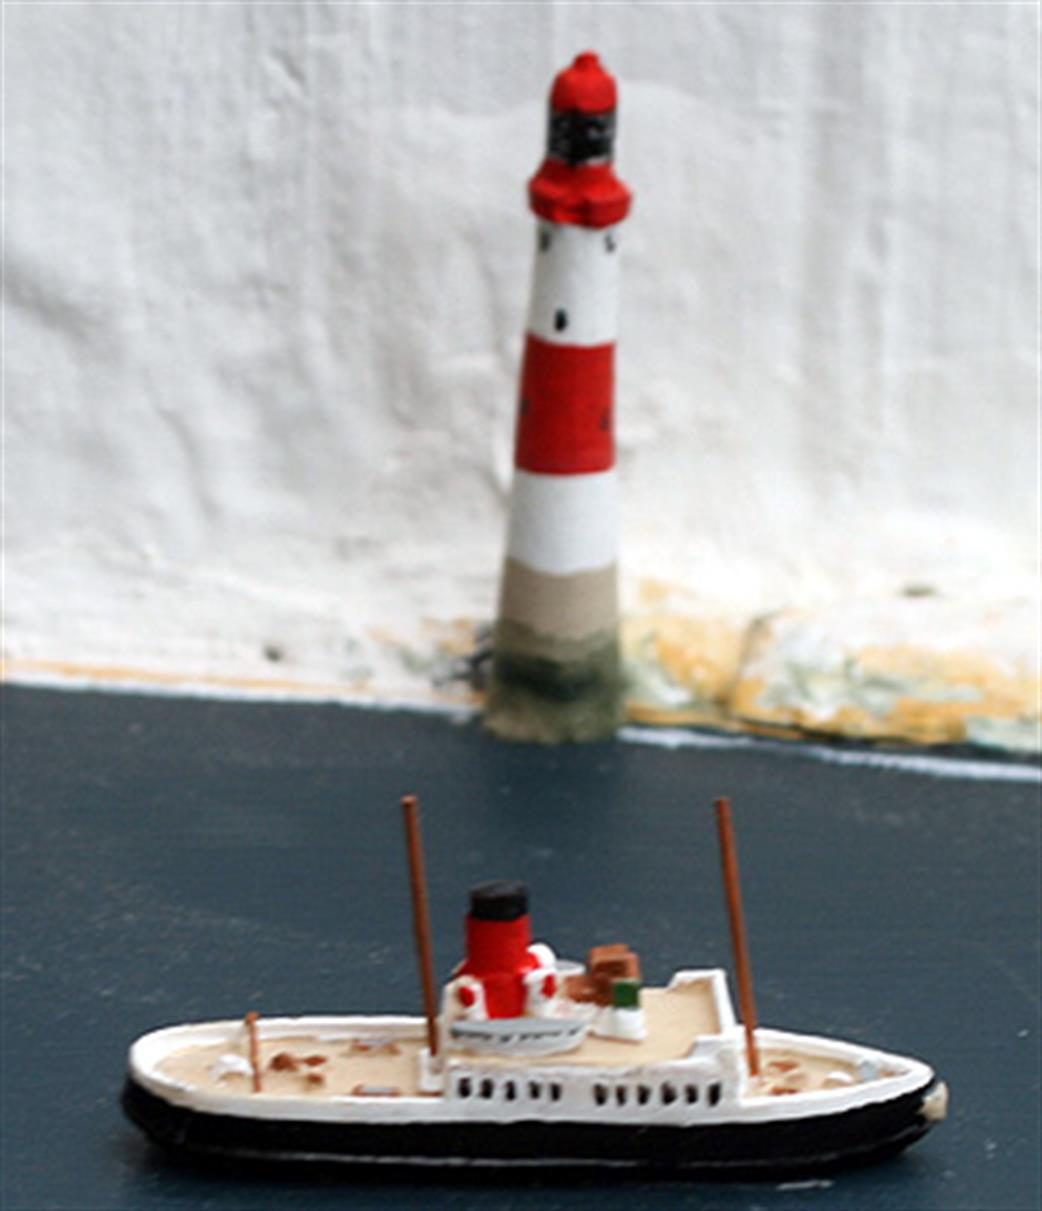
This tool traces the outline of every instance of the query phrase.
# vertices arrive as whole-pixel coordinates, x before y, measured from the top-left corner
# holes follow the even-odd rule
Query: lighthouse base
[[[485,716],[485,727],[503,739],[549,743],[590,741],[611,737],[621,724],[623,702],[620,652],[617,635],[613,632],[582,640],[552,639],[538,635],[527,627],[501,618],[495,632],[492,674]]]

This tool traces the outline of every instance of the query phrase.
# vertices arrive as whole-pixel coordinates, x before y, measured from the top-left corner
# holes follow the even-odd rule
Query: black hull
[[[195,1156],[226,1160],[355,1164],[478,1165],[536,1165],[550,1168],[610,1164],[702,1177],[774,1178],[819,1173],[868,1162],[898,1152],[920,1138],[930,1127],[922,1111],[923,1098],[934,1083],[881,1104],[806,1119],[742,1124],[728,1123],[689,1126],[599,1124],[575,1121],[495,1123],[470,1122],[390,1124],[271,1120],[210,1114],[170,1104],[128,1078],[121,1101],[126,1114],[160,1146]]]

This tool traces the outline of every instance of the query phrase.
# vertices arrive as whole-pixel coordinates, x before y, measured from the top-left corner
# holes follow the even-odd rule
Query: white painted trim
[[[725,969],[681,969],[675,972],[667,988],[672,989],[695,983],[708,983],[714,1009],[720,1026],[720,1034],[728,1034],[734,1031],[737,1025]]]
[[[509,557],[537,572],[560,576],[606,568],[615,563],[617,547],[617,476],[614,468],[607,471],[580,475],[546,475],[515,469],[506,552]]]

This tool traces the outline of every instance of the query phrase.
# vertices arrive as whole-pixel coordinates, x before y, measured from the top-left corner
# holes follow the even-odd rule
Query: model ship
[[[257,1018],[170,1027],[144,1035],[131,1048],[123,1104],[128,1116],[159,1144],[192,1154],[253,1160],[452,1165],[637,1166],[715,1176],[774,1176],[819,1172],[892,1154],[914,1142],[946,1115],[948,1090],[925,1063],[860,1045],[757,1027],[728,802],[717,801],[718,822],[743,1018],[737,1022],[722,970],[680,970],[664,988],[643,987],[639,959],[624,943],[593,948],[584,964],[564,961],[532,936],[526,889],[519,882],[499,881],[474,887],[466,920],[466,954],[437,997],[432,968],[429,919],[416,800],[403,799],[425,1016]]]

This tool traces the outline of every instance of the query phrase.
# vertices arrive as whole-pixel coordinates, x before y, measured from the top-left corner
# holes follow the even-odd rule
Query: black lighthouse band
[[[616,124],[616,114],[614,109],[593,114],[576,110],[559,111],[551,109],[549,117],[548,140],[548,156],[572,165],[608,161],[612,158]]]

